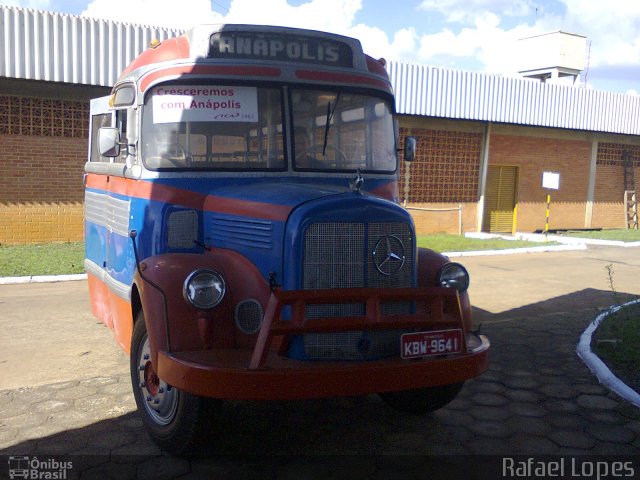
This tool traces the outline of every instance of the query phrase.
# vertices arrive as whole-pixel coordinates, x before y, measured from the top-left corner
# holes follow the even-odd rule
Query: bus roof
[[[155,41],[124,70],[114,88],[123,82],[132,81],[137,82],[141,91],[158,82],[176,77],[209,75],[252,78],[265,77],[272,81],[277,79],[307,82],[312,81],[353,84],[386,90],[391,94],[391,88],[383,59],[377,60],[364,54],[359,39],[318,31],[284,27],[233,24],[229,25],[200,25],[178,37],[159,42]]]

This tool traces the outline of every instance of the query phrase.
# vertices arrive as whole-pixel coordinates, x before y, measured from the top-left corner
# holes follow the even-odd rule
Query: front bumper
[[[409,360],[389,358],[383,360],[339,362],[335,361],[298,361],[285,356],[288,340],[293,336],[306,333],[395,329],[432,330],[446,328],[464,328],[459,298],[456,290],[440,288],[407,288],[403,289],[360,289],[277,291],[272,292],[254,350],[240,349],[222,349],[191,351],[159,351],[158,356],[158,375],[168,384],[196,395],[224,399],[265,400],[302,399],[366,394],[370,393],[396,391],[458,383],[479,375],[487,369],[489,344],[487,337],[477,336],[474,348],[467,347],[460,353]],[[359,317],[326,318],[304,321],[306,304],[362,302],[366,304],[366,315]],[[382,315],[380,304],[390,301],[407,301],[420,302],[428,306],[428,314]],[[282,310],[291,307],[289,320],[281,320]],[[275,336],[280,338],[279,349],[272,345]]]
[[[246,367],[247,355],[237,350],[226,350],[186,352],[159,352],[159,376],[170,385],[197,395],[222,399],[251,400],[274,400],[303,399],[357,395],[437,386],[461,382],[480,375],[488,366],[489,340],[480,335],[481,345],[474,352],[452,356],[414,360],[397,359],[365,362],[324,362],[291,360],[270,352],[265,362],[265,367],[260,369],[250,369]]]

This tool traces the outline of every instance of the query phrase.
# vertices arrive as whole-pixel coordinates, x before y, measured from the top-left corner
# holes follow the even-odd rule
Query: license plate
[[[409,333],[401,335],[401,358],[406,359],[412,359],[435,355],[444,355],[462,352],[462,330],[458,329],[453,330],[447,330]]]

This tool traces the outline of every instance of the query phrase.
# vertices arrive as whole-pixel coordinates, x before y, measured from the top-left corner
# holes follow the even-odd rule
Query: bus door
[[[106,213],[108,201],[108,193],[98,187],[102,182],[93,180],[101,168],[110,162],[109,158],[101,156],[98,143],[98,133],[100,128],[115,126],[115,112],[109,109],[109,96],[90,100],[90,122],[89,126],[90,146],[88,152],[88,162],[85,175],[85,226],[85,269],[89,275],[89,285],[92,307],[94,314],[110,327],[112,327],[109,311],[108,293],[104,277],[106,265],[106,256],[108,236],[108,223]]]
[[[132,272],[126,270],[130,211],[130,198],[123,195],[124,175],[127,149],[122,147],[120,156],[111,158],[101,155],[98,143],[100,127],[115,127],[120,130],[122,143],[126,140],[126,109],[112,109],[109,104],[110,96],[91,100],[90,109],[90,145],[85,196],[85,227],[87,272],[97,277],[89,284],[93,309],[107,326],[114,329],[115,317],[130,302],[129,298]]]

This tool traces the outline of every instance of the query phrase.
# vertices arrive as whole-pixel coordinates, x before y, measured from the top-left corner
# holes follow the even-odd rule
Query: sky
[[[634,0],[74,0],[0,0],[0,4],[18,6],[148,25],[167,26],[186,29],[198,23],[250,23],[310,28],[356,37],[362,42],[365,52],[375,57],[445,67],[515,76],[532,58],[521,39],[561,31],[586,37],[578,46],[578,51],[584,50],[582,80],[588,88],[631,94],[640,94],[640,0]]]

